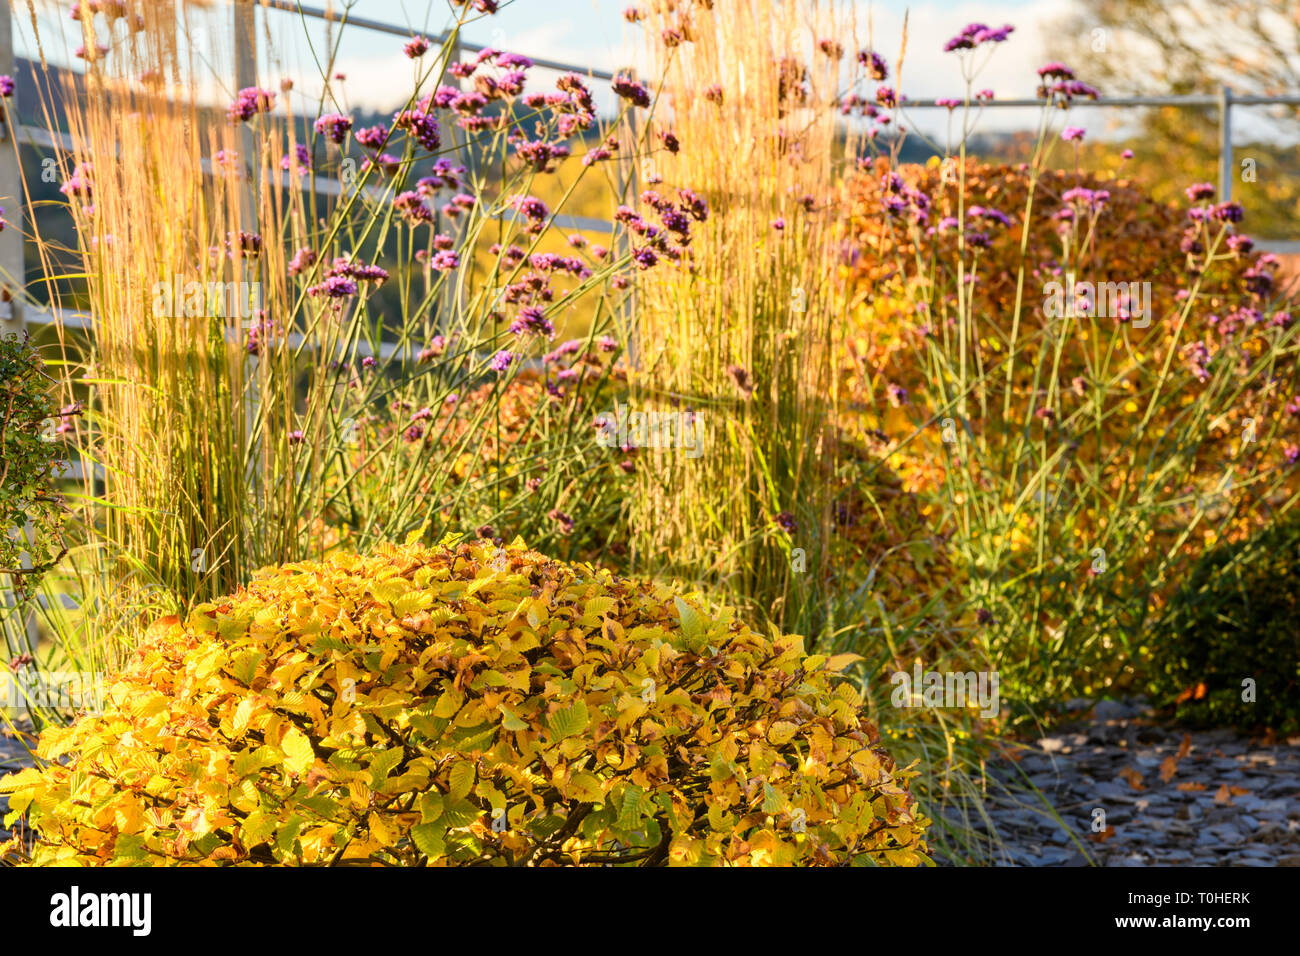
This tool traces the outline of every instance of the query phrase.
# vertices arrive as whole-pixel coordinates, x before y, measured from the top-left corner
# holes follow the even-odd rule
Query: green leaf
[[[194,840],[191,845],[191,848],[198,852],[201,856],[207,857],[216,850],[223,842],[222,835],[217,831],[211,831]]]
[[[323,634],[318,636],[309,649],[311,654],[318,657],[325,657],[329,651],[337,651],[341,653],[347,653],[350,649],[349,645],[342,640],[332,635]]]
[[[464,702],[464,694],[458,690],[453,688],[444,692],[439,698],[433,712],[434,717],[451,718],[458,712]]]
[[[378,754],[371,762],[369,768],[373,776],[373,787],[379,787],[401,760],[404,752],[400,746],[395,746]]]
[[[421,815],[421,822],[427,824],[435,821],[442,816],[444,807],[444,799],[443,795],[435,791],[423,793],[419,799],[419,808]]]
[[[304,823],[303,817],[295,815],[280,827],[276,835],[276,845],[284,854],[292,854],[294,845]]]
[[[514,732],[529,730],[529,724],[520,718],[502,703],[498,707],[503,716],[502,726],[507,730]]]
[[[245,685],[249,685],[257,671],[257,667],[264,655],[261,651],[250,650],[239,653],[233,657],[228,671],[236,680]]]
[[[776,813],[780,811],[784,804],[784,800],[780,792],[773,788],[770,783],[764,782],[764,799],[762,808],[765,813]]]
[[[707,620],[700,612],[686,602],[680,597],[675,597],[674,601],[678,612],[682,632],[690,649],[698,649],[706,638]]]
[[[143,861],[147,859],[144,837],[138,834],[125,833],[119,834],[114,844],[114,861]]]
[[[448,747],[456,750],[463,754],[468,754],[489,749],[500,725],[493,723],[487,723],[465,728],[459,728],[447,736],[443,743]]]
[[[643,818],[642,803],[643,792],[641,787],[630,783],[624,790],[617,823],[618,828],[626,831],[638,828]]]
[[[277,821],[275,817],[267,814],[260,810],[253,810],[243,822],[239,829],[240,841],[246,848],[250,848],[266,840],[276,829]]]
[[[217,632],[222,639],[229,641],[235,640],[247,633],[250,623],[250,617],[246,615],[230,616],[223,616],[217,618],[216,627]],[[244,653],[258,653],[252,651]]]
[[[482,815],[482,811],[468,800],[458,800],[446,804],[440,823],[449,829],[453,829],[467,826],[472,823]]]
[[[431,860],[439,858],[445,853],[445,829],[440,823],[420,823],[411,829],[411,836],[417,848]]]
[[[473,786],[476,776],[476,769],[475,764],[469,761],[463,761],[455,764],[451,768],[449,777],[450,785],[450,793],[453,798],[458,800],[467,796]]]
[[[588,726],[589,720],[588,708],[584,700],[579,700],[569,707],[555,712],[548,719],[548,726],[553,736],[557,740],[568,738],[582,732]]]
[[[332,819],[339,810],[338,802],[325,795],[316,795],[297,799],[298,804],[311,810],[324,819]]]
[[[281,758],[276,749],[270,746],[264,745],[252,751],[241,752],[233,759],[233,769],[238,777],[247,777],[262,769],[278,764]]]

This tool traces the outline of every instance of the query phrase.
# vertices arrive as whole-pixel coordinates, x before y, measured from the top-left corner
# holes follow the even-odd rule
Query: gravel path
[[[0,723],[0,777],[32,764],[32,760],[23,745],[6,724]],[[4,842],[11,834],[3,825],[3,819],[8,810],[8,801],[6,795],[0,795],[0,842]],[[19,722],[19,728],[27,726]]]
[[[1157,725],[1141,701],[1070,702],[1079,719],[1058,731],[1011,752],[1011,758],[997,762],[992,771],[1014,792],[993,802],[990,814],[1003,844],[997,856],[1002,865],[1031,866],[1107,865],[1112,866],[1300,866],[1300,736],[1285,740],[1251,739],[1231,730],[1185,731]],[[1060,818],[1060,823],[1044,807],[1044,797]]]

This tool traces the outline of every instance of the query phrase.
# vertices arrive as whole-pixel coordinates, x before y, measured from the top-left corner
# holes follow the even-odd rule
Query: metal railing
[[[1094,100],[1075,98],[1069,107],[1215,107],[1219,113],[1218,162],[1219,194],[1224,200],[1232,197],[1235,174],[1231,114],[1233,106],[1300,105],[1300,94],[1267,96],[1235,94],[1226,86],[1216,94],[1117,97]],[[236,35],[246,40],[237,45],[236,87],[256,85],[256,12],[260,8],[401,37],[413,36],[409,28],[344,12],[337,13],[287,0],[235,0],[231,7]],[[0,268],[13,277],[23,277],[23,219],[20,201],[6,215],[11,228],[0,231]],[[47,309],[22,309],[22,289],[0,298],[0,334],[20,330],[24,324],[49,324],[57,318]],[[19,125],[13,132],[25,145],[70,150],[73,143],[68,135],[29,125]],[[0,196],[21,198],[22,190],[17,149],[0,156]],[[0,73],[14,73],[11,12],[8,3],[0,14]],[[615,225],[608,220],[556,215],[550,221],[560,229],[612,233]],[[545,69],[577,72],[595,80],[610,81],[616,74],[545,58],[530,57],[534,64]],[[1256,239],[1257,248],[1272,252],[1300,253],[1300,240]],[[980,108],[1036,108],[1044,105],[1041,99],[984,100]],[[311,186],[318,194],[338,196],[346,190],[342,181],[317,177]],[[901,105],[908,109],[948,109],[941,100],[904,100]],[[65,313],[60,317],[66,325],[84,328],[89,324],[85,315]],[[457,39],[453,53],[482,51],[486,47]],[[430,40],[445,45],[447,34],[429,35]],[[281,175],[281,185],[294,185],[291,174]],[[9,116],[17,118],[17,103],[9,101]],[[205,172],[210,170],[210,162],[203,160]],[[373,187],[376,196],[383,191]]]
[[[13,205],[7,212],[8,227],[0,232],[0,268],[20,281],[24,277],[22,187],[18,149],[26,146],[71,152],[75,146],[70,134],[16,122],[13,133],[18,143],[3,143],[11,133],[0,122],[0,196],[13,197]],[[344,14],[340,15],[287,0],[236,0],[232,5],[233,25],[237,42],[236,89],[256,85],[257,34],[254,18],[258,7],[396,36],[412,37],[412,30],[385,22]],[[24,305],[21,288],[0,299],[0,334],[22,331],[24,327],[59,323],[64,327],[88,331],[93,327],[90,314]],[[555,214],[548,221],[559,229],[612,234],[616,228],[611,220]],[[0,74],[14,74],[11,9],[7,3],[0,13]],[[579,74],[592,80],[611,81],[616,74],[580,65],[529,55],[535,67]],[[353,348],[357,355],[390,359],[402,346],[382,341],[377,349],[362,341]],[[319,195],[342,196],[347,188],[342,181],[325,177],[314,177],[310,188]],[[458,58],[464,52],[480,52],[487,47],[462,41],[457,36],[452,58]],[[64,477],[85,479],[81,462],[65,462]],[[287,171],[279,175],[279,185],[292,189],[303,186]],[[363,193],[377,199],[387,194],[381,187],[367,187]],[[16,99],[9,99],[8,114],[16,120],[19,114]],[[445,45],[447,34],[427,35],[430,42]],[[204,174],[212,173],[211,160],[200,159]],[[511,219],[518,214],[502,212],[491,215],[497,219]]]
[[[340,16],[323,10],[287,0],[258,0],[261,6],[289,13],[297,13],[310,18],[360,27],[372,31],[410,38],[414,35],[410,29],[381,21],[357,17],[347,14]],[[529,55],[529,59],[538,67],[566,72],[572,71],[579,72],[594,79],[607,81],[612,80],[615,74],[559,61]],[[458,47],[463,51],[480,52],[487,47],[458,40]],[[447,34],[427,35],[429,40],[441,44],[446,42]]]
[[[22,187],[18,155],[22,146],[72,151],[72,137],[65,133],[17,122],[12,132],[0,123],[0,141],[16,136],[18,143],[0,145],[0,196],[11,197],[13,205],[5,212],[9,227],[0,232],[0,269],[21,282],[24,277]],[[286,0],[235,0],[231,7],[236,38],[236,89],[256,85],[257,33],[254,20],[258,7],[395,36],[410,37],[415,34],[408,28],[376,20],[332,12]],[[24,305],[22,288],[0,298],[0,334],[22,331],[25,325],[46,325],[59,321],[68,327],[89,329],[89,315]],[[558,229],[613,234],[616,228],[611,220],[556,214],[548,221]],[[15,62],[12,38],[12,11],[8,3],[0,13],[0,73],[13,75]],[[536,68],[578,73],[593,80],[611,81],[614,73],[547,58],[529,56]],[[324,196],[342,196],[347,188],[340,180],[317,176],[309,188]],[[480,52],[488,47],[457,39],[453,48],[453,58],[464,52]],[[291,173],[285,172],[279,176],[281,186],[299,187]],[[8,116],[18,119],[18,105],[15,97],[8,101]],[[375,199],[385,194],[385,190],[370,186],[365,192]],[[427,35],[433,43],[446,44],[447,34]],[[510,219],[515,213],[501,212],[491,215],[496,219]],[[211,161],[201,159],[203,172],[211,173]]]
[[[1215,94],[1189,94],[1179,95],[1102,97],[1095,100],[1075,97],[1068,107],[1149,107],[1172,106],[1184,108],[1212,107],[1218,109],[1218,195],[1223,200],[1231,200],[1236,173],[1231,135],[1233,106],[1300,105],[1300,94],[1263,95],[1235,95],[1229,87],[1224,86]],[[980,108],[1042,108],[1044,99],[994,99],[980,102]],[[1261,250],[1284,253],[1300,253],[1300,240],[1256,239],[1255,246]],[[948,109],[948,104],[936,99],[913,100],[903,99],[901,108]]]

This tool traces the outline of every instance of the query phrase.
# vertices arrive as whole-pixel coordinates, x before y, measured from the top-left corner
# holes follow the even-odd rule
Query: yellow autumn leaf
[[[586,803],[598,803],[605,797],[598,777],[593,773],[582,771],[572,775],[565,790],[566,797]]]
[[[314,763],[315,755],[311,744],[306,735],[295,727],[289,730],[282,739],[280,746],[285,755],[285,766],[288,771],[299,776],[304,776]]]
[[[256,706],[255,699],[250,697],[242,700],[236,708],[231,724],[231,734],[233,739],[240,739],[245,735]]]
[[[860,661],[865,660],[864,656],[853,653],[843,653],[841,654],[832,655],[827,659],[826,668],[833,672],[838,672],[851,665]]]
[[[783,720],[774,722],[770,728],[768,734],[768,739],[775,745],[782,745],[789,742],[795,735],[798,731],[798,725],[790,721]]]

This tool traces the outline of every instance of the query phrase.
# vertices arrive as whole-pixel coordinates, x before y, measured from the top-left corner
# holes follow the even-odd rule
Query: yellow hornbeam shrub
[[[158,622],[106,695],[105,710],[43,733],[37,750],[45,765],[0,779],[11,800],[7,824],[23,817],[36,838],[30,850],[11,840],[0,857],[40,865],[212,865],[721,864],[744,865],[916,864],[927,862],[922,814],[863,712],[858,692],[834,673],[846,660],[805,655],[798,636],[762,637],[725,611],[712,618],[662,586],[625,580],[591,565],[559,563],[523,547],[449,541],[441,547],[384,546],[367,556],[339,553],[324,561],[266,569],[237,594]]]

